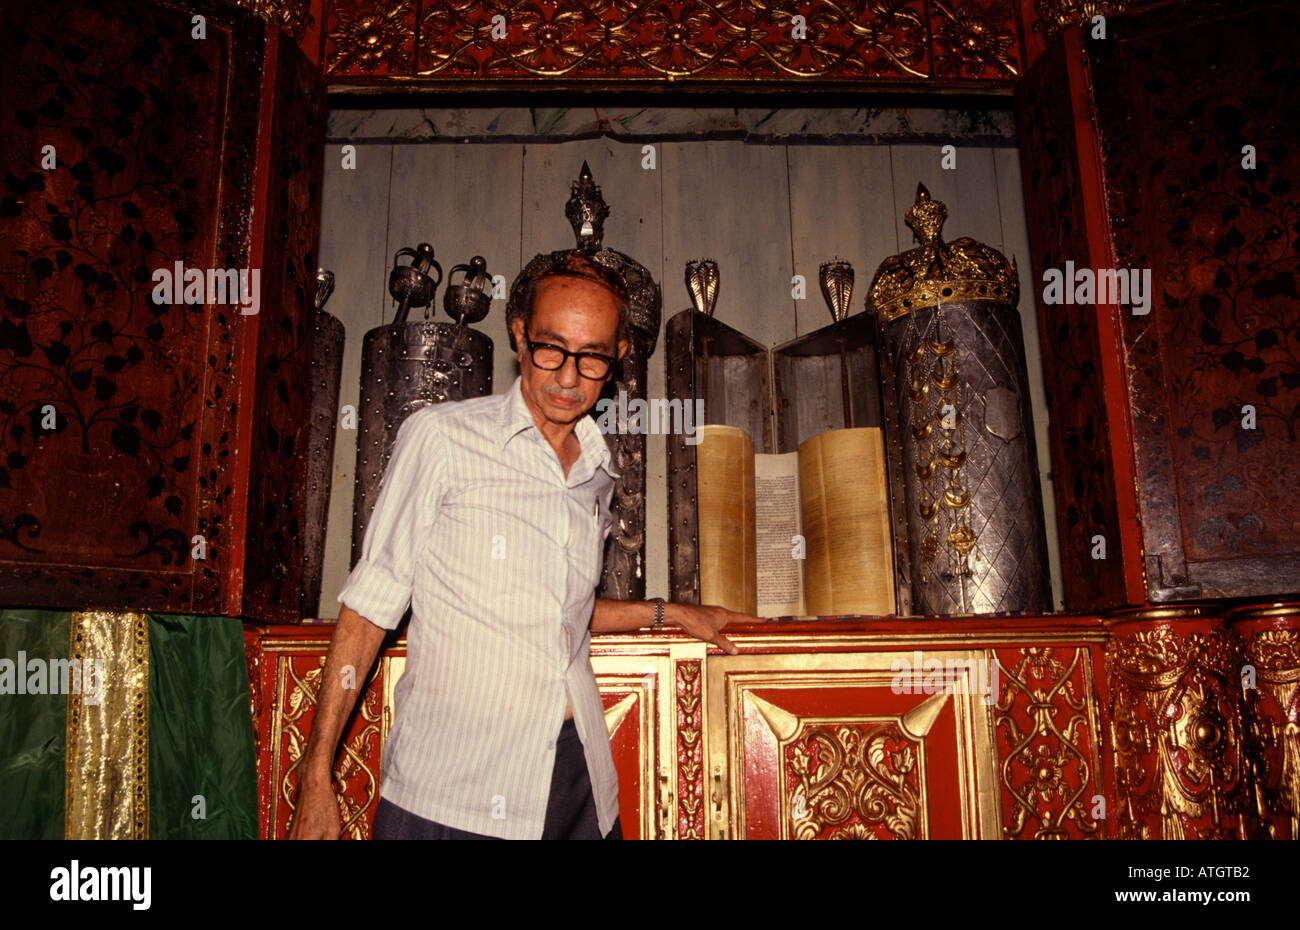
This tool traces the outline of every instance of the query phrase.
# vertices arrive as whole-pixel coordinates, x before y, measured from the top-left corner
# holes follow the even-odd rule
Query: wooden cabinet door
[[[955,693],[951,687],[924,694],[923,672],[900,681],[896,663],[916,663],[916,652],[815,653],[709,656],[705,662],[705,737],[707,744],[708,835],[712,838],[763,839],[884,839],[997,838],[1001,833],[990,708],[979,693]],[[926,651],[945,666],[990,659],[985,650]]]
[[[662,656],[592,655],[592,662],[602,699],[618,781],[621,828],[624,839],[673,839],[672,799],[674,792],[670,728],[666,724],[671,693],[670,660]]]

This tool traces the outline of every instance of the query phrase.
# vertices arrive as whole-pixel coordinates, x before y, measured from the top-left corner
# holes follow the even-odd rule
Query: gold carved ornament
[[[1120,807],[1119,838],[1149,839],[1232,838],[1239,836],[1230,819],[1238,813],[1242,766],[1240,725],[1233,688],[1240,657],[1232,635],[1222,631],[1179,633],[1167,626],[1130,633],[1111,641],[1107,653],[1113,707],[1111,724]],[[1151,836],[1150,823],[1158,822],[1158,836]]]
[[[790,794],[791,836],[796,839],[878,839],[877,829],[892,839],[909,840],[919,836],[921,810],[920,757],[922,741],[905,733],[896,723],[876,725],[810,726],[795,741],[785,747],[785,762],[796,784]]]
[[[912,437],[918,447],[916,471],[922,490],[917,509],[929,528],[921,541],[922,581],[927,581],[931,566],[938,558],[942,536],[949,556],[949,572],[955,577],[971,573],[965,562],[972,551],[980,558],[976,535],[968,525],[966,514],[971,498],[962,474],[966,459],[964,424],[961,413],[960,380],[955,364],[955,342],[923,338],[909,357],[910,395],[917,415]],[[944,328],[941,309],[935,319],[935,335],[941,337]],[[925,376],[927,354],[936,358],[928,380]],[[941,434],[943,438],[941,446],[936,440]]]
[[[288,35],[296,41],[300,41],[309,29],[315,26],[315,20],[311,13],[312,4],[311,0],[230,0],[234,5],[265,16],[282,27]]]
[[[495,40],[481,1],[430,5],[422,18],[420,77],[479,71],[478,59],[487,59],[483,71],[499,73],[514,71],[536,78],[619,76],[630,71],[636,76],[675,79],[722,76],[738,80],[765,77],[804,79],[891,76],[931,77],[924,69],[931,38],[922,12],[887,0],[872,0],[851,9],[832,3],[816,4],[807,10],[807,41],[789,38],[789,12],[778,4],[755,0],[686,4],[643,4],[631,7],[610,3],[573,3],[519,4],[510,12],[506,38]],[[1015,40],[1006,27],[1000,34]]]
[[[946,204],[932,199],[924,184],[918,184],[916,201],[904,217],[920,241],[920,246],[886,259],[879,268],[867,296],[867,304],[886,322],[891,322],[914,311],[937,306],[941,301],[987,300],[1015,306],[1019,297],[1019,285],[1015,262],[993,249],[967,237],[947,242],[942,239],[942,227],[947,215]]]
[[[1012,6],[933,0],[919,3],[873,0],[851,5],[822,1],[799,8],[807,23],[804,38],[792,37],[789,6],[767,0],[713,0],[707,3],[628,5],[601,0],[516,3],[498,8],[473,0],[418,4],[411,0],[331,0],[326,21],[326,74],[363,76],[378,72],[390,78],[487,85],[496,81],[598,80],[604,83],[688,82],[922,80],[1009,80],[1019,75],[1023,51]],[[302,21],[301,0],[238,0],[242,5],[265,9],[292,30]],[[493,18],[499,13],[506,18],[503,36]]]
[[[1050,44],[1054,37],[1065,28],[1076,25],[1088,26],[1096,15],[1106,16],[1124,12],[1141,4],[1132,0],[1035,0],[1034,7],[1037,18],[1032,28],[1043,36],[1045,41]]]
[[[340,808],[343,833],[353,839],[368,839],[369,824],[365,816],[378,801],[379,777],[368,761],[377,758],[376,749],[382,738],[382,686],[378,670],[365,687],[357,714],[360,729],[343,741],[342,754],[333,770],[334,794]],[[291,812],[285,833],[291,828],[298,779],[296,774],[306,749],[305,717],[315,708],[326,656],[318,657],[318,665],[299,676],[293,666],[294,655],[283,655],[280,660],[287,690],[277,732],[272,733],[273,744],[278,750],[282,745],[289,762],[280,775],[279,798]]]
[[[353,2],[331,3],[326,52],[326,74],[356,70],[371,72],[382,66],[392,73],[404,74],[410,71],[412,63],[408,53],[408,44],[413,44],[415,39],[414,21],[416,16],[415,0],[383,0],[383,2]]]
[[[700,661],[677,661],[676,695],[677,699],[676,715],[678,782],[678,839],[704,839],[703,743],[701,739],[702,725],[702,678]]]
[[[1091,811],[1092,794],[1096,794],[1095,763],[1079,746],[1088,737],[1096,753],[1096,730],[1091,668],[1087,647],[1075,647],[1067,665],[1051,646],[1032,646],[1019,649],[1020,658],[1010,670],[997,656],[1004,687],[994,710],[994,728],[1004,732],[1010,749],[1000,766],[1001,783],[1014,802],[1005,812],[1004,835],[1009,839],[1020,838],[1030,821],[1037,821],[1033,839],[1069,839],[1068,820],[1085,837],[1099,837],[1098,823]],[[1082,669],[1082,693],[1075,693],[1075,674]],[[1077,767],[1077,784],[1070,784],[1069,771]]]
[[[1300,631],[1292,629],[1270,629],[1257,632],[1247,640],[1245,662],[1256,669],[1256,687],[1246,692],[1246,738],[1252,749],[1250,763],[1253,769],[1255,811],[1270,836],[1274,832],[1268,815],[1280,813],[1290,820],[1290,839],[1300,839]],[[1276,707],[1277,713],[1265,713],[1261,705],[1266,696]]]

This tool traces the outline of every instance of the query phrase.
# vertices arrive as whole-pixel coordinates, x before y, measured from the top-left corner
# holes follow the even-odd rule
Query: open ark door
[[[276,24],[227,4],[154,0],[69,0],[59,4],[12,5],[0,45],[5,182],[0,211],[0,418],[0,599],[9,606],[130,609],[235,615],[270,623],[299,621],[312,331],[325,110],[324,85],[318,68]]]
[[[1126,604],[1277,595],[1296,591],[1300,575],[1300,302],[1296,294],[1300,208],[1300,157],[1289,137],[1300,116],[1291,43],[1300,15],[1292,3],[1165,4],[1105,18],[1103,39],[1095,25],[1073,26],[1058,33],[1016,86],[1020,150],[1048,399],[1066,605],[1073,610],[1113,608]]]

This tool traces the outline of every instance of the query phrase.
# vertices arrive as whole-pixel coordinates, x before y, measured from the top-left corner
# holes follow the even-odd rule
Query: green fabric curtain
[[[64,834],[64,762],[66,750],[66,695],[0,694],[0,839],[62,839]],[[21,651],[30,659],[66,659],[69,653],[69,615],[66,611],[0,610],[0,659],[8,659],[17,664]]]
[[[249,708],[249,691],[240,620],[228,618],[149,614],[149,743],[150,837],[157,839],[253,839],[257,837],[256,738]],[[66,695],[0,695],[0,839],[62,839],[64,832],[66,733]],[[55,659],[68,657],[70,611],[0,610],[0,657],[16,661],[21,650],[31,658]]]
[[[256,737],[251,717],[242,625],[238,619],[150,614],[150,741],[150,837],[156,839],[257,839]],[[197,797],[202,799],[204,817],[199,819]]]

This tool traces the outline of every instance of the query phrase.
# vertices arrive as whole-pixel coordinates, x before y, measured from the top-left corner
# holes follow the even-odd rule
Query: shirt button
[[[548,751],[553,751],[556,745],[554,740],[548,741],[547,747]]]

